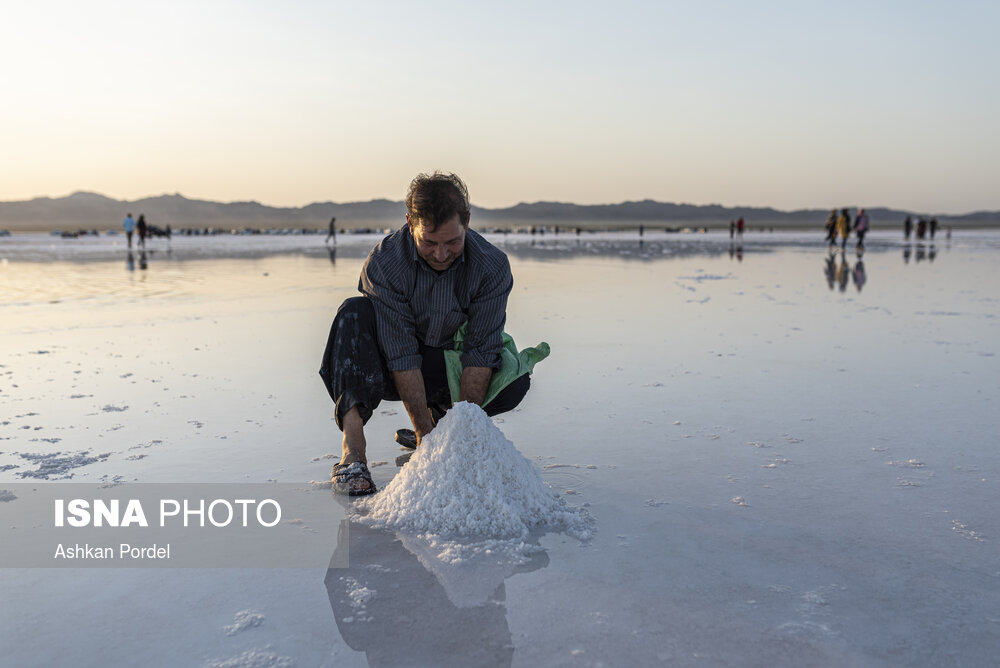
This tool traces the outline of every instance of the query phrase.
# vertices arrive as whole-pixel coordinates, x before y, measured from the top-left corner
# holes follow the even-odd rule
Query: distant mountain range
[[[0,202],[0,229],[35,231],[119,228],[125,213],[144,214],[149,223],[157,226],[233,228],[325,228],[332,216],[337,218],[339,228],[391,228],[402,224],[405,209],[402,202],[382,199],[347,203],[322,202],[296,208],[269,207],[256,202],[224,203],[189,199],[179,194],[158,196],[131,201],[117,200],[93,193],[78,192],[64,198],[38,198],[27,201]],[[501,209],[473,208],[472,227],[520,227],[533,225],[593,228],[652,227],[725,227],[731,220],[742,216],[750,227],[813,228],[823,225],[830,210],[810,209],[782,211],[771,208],[678,204],[646,200],[604,205],[582,205],[554,202],[524,203]],[[1000,226],[1000,211],[983,211],[961,215],[936,214],[940,224],[961,227]],[[914,212],[884,208],[869,208],[868,212],[874,228],[900,225],[906,216],[929,216],[928,212]]]

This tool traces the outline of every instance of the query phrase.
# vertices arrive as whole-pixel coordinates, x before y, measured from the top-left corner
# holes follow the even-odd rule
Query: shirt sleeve
[[[468,323],[461,360],[463,367],[482,367],[499,368],[502,364],[500,355],[503,345],[503,329],[506,318],[506,305],[513,286],[513,281],[508,258],[500,252],[497,257],[493,258],[476,293],[471,298],[468,311]]]
[[[379,251],[377,247],[369,256],[362,269],[358,290],[372,300],[376,317],[377,338],[390,371],[402,371],[420,368],[422,359],[419,353],[419,346],[415,331],[415,321],[405,288],[405,271],[396,262],[397,272],[386,271],[386,266],[393,264],[379,261]]]

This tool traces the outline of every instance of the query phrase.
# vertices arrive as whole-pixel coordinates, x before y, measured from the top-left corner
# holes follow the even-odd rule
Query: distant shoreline
[[[131,201],[117,200],[93,193],[75,193],[63,198],[44,198],[15,202],[0,202],[0,230],[33,232],[96,230],[100,232],[119,228],[126,213],[143,214],[149,223],[159,227],[237,230],[251,229],[268,230],[281,229],[326,230],[331,217],[337,217],[337,231],[363,229],[396,229],[402,224],[405,208],[401,201],[380,200],[346,203],[323,202],[296,208],[269,207],[255,202],[223,203],[189,199],[179,195],[167,195]],[[555,202],[539,202],[500,209],[489,209],[473,206],[472,225],[474,229],[515,229],[537,227],[566,230],[608,230],[686,228],[727,229],[730,221],[743,217],[750,229],[769,228],[793,231],[822,228],[831,209],[806,209],[783,211],[767,207],[732,207],[667,203],[645,200],[603,205],[583,205]],[[936,217],[941,227],[980,228],[1000,227],[1000,211],[982,211],[958,215],[893,209],[884,207],[865,207],[873,223],[879,227],[901,226],[906,216],[930,218]]]

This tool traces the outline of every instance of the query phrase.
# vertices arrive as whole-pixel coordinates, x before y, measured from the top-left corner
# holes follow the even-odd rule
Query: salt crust
[[[479,406],[461,401],[447,413],[414,453],[407,464],[379,494],[357,501],[352,519],[376,527],[418,534],[436,548],[442,561],[455,563],[482,552],[524,552],[527,547],[524,543],[533,529],[561,531],[581,540],[588,540],[593,532],[593,520],[584,509],[569,507],[542,479],[540,471],[517,450]],[[448,540],[455,538],[475,538],[474,542]]]

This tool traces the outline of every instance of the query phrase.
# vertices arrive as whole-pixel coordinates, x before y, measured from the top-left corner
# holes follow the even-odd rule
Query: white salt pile
[[[519,452],[479,406],[465,401],[455,405],[421,444],[405,467],[381,492],[357,503],[356,509],[368,513],[356,519],[376,527],[454,537],[468,537],[524,540],[534,527],[562,531],[581,540],[590,538],[593,528],[592,519],[585,510],[568,507],[542,479],[540,471]]]

